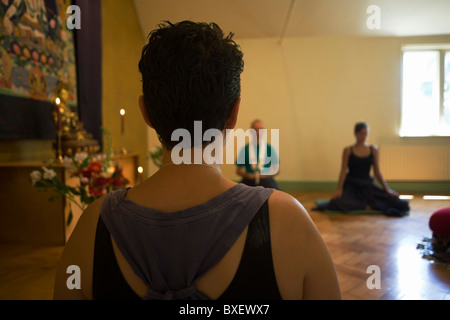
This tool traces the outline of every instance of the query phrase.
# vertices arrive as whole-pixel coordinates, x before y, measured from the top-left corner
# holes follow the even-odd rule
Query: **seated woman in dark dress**
[[[315,210],[337,210],[346,212],[358,210],[372,209],[381,211],[388,216],[405,216],[409,210],[409,204],[406,200],[399,199],[399,194],[395,191],[389,188],[381,173],[379,166],[379,156],[378,147],[367,143],[369,128],[365,122],[356,123],[354,131],[357,142],[353,145],[345,148],[343,152],[342,164],[339,179],[338,189],[331,200],[318,206]],[[381,184],[381,188],[375,184],[374,179],[370,176],[370,172],[372,165],[374,175],[377,180]]]

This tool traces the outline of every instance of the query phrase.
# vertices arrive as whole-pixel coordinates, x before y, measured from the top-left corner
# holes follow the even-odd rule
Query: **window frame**
[[[450,43],[445,43],[441,44],[424,44],[402,45],[401,52],[401,120],[399,134],[400,137],[450,137],[450,124],[445,124],[444,103],[445,73],[445,56],[448,52],[450,56]],[[438,128],[437,132],[430,132],[427,134],[419,134],[411,132],[406,132],[404,126],[404,100],[403,102],[404,95],[403,91],[404,87],[403,71],[404,67],[404,56],[405,52],[418,52],[421,51],[434,51],[438,53],[438,64],[439,94],[439,119],[437,124]]]

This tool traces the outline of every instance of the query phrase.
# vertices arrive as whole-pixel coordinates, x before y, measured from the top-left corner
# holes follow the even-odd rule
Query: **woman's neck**
[[[369,144],[365,141],[361,142],[356,141],[358,142],[355,143],[355,147],[367,147],[368,145]]]

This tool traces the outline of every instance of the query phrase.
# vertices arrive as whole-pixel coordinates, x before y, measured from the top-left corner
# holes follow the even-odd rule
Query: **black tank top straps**
[[[279,292],[273,266],[270,235],[270,230],[268,206],[268,200],[266,200],[263,205],[258,211],[248,226],[248,231],[244,248],[240,263],[237,271],[230,285],[217,300],[281,300],[282,298]],[[93,281],[93,296],[94,300],[134,300],[141,299],[129,286],[121,272],[114,253],[109,232],[100,215],[95,240],[94,258]]]
[[[353,151],[353,146],[350,147],[351,152],[349,157],[348,166],[349,171],[348,172],[348,176],[353,178],[368,179],[370,178],[370,170],[372,166],[374,161],[373,151],[373,147],[374,146],[370,145],[370,154],[365,157],[360,157],[355,155]]]

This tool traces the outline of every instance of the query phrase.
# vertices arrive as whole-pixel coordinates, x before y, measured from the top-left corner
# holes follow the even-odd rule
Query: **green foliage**
[[[150,156],[153,162],[156,166],[161,167],[162,163],[162,147],[159,146],[155,148],[155,151],[151,152],[150,151]]]

